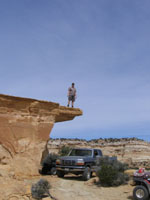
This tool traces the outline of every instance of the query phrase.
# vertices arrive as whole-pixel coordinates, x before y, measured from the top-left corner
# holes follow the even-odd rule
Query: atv
[[[133,178],[133,180],[136,186],[133,191],[133,196],[135,200],[148,200],[150,197],[150,172],[145,172],[145,170],[146,169],[142,168],[140,169],[134,173]]]

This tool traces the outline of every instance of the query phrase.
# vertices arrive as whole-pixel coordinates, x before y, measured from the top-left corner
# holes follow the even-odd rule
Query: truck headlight
[[[56,160],[56,165],[60,165],[61,164],[61,160],[59,159]]]
[[[78,159],[76,163],[78,165],[83,166],[84,164],[84,160],[82,159]]]

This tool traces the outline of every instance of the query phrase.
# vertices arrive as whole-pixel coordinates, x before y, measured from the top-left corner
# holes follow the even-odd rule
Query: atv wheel
[[[147,200],[149,196],[148,191],[149,190],[145,189],[147,188],[141,185],[137,186],[136,186],[133,191],[133,196],[135,200]]]
[[[91,171],[89,167],[86,167],[83,173],[83,180],[86,181],[90,179],[91,177]]]
[[[63,176],[64,178],[65,173],[62,171],[57,170],[57,172],[56,172],[58,177],[62,178]]]

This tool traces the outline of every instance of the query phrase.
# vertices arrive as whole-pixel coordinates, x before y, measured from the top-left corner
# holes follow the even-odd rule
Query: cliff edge
[[[80,109],[70,108],[65,107],[53,102],[43,101],[34,99],[17,97],[0,94],[0,164],[4,165],[10,163],[10,159],[15,161],[19,166],[23,161],[26,166],[26,162],[22,160],[23,157],[30,158],[32,157],[32,160],[39,160],[36,162],[40,163],[41,154],[44,149],[46,142],[49,138],[50,133],[53,127],[56,122],[61,122],[70,120],[74,119],[74,117],[82,115],[82,111]],[[30,159],[31,164],[33,163]],[[14,159],[19,158],[16,160]]]

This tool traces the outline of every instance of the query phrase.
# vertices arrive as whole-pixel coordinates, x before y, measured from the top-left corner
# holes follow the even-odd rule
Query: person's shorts
[[[74,102],[75,100],[75,96],[70,96],[69,95],[68,100]]]

